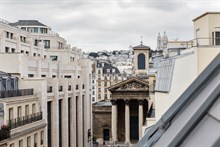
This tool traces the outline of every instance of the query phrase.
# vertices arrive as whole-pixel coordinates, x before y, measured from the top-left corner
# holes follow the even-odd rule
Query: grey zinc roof
[[[136,146],[139,147],[153,147],[164,146],[168,147],[181,146],[189,147],[190,146],[220,146],[220,82],[220,52],[217,56],[208,66],[198,77],[187,89],[168,110],[161,118],[144,136],[138,143]]]
[[[10,23],[10,25],[15,26],[47,26],[41,23],[37,20],[19,20],[19,21],[14,23]]]
[[[97,63],[97,67],[100,68],[101,66],[103,70],[103,74],[108,74],[107,69],[108,69],[111,71],[108,73],[113,74],[112,69],[116,69],[115,70],[114,74],[120,74],[120,72],[117,67],[115,67],[107,63],[104,63],[104,67],[102,67],[102,63]]]

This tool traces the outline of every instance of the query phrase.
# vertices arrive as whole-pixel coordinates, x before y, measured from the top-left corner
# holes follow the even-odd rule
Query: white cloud
[[[171,39],[178,38],[184,40],[189,40],[193,38],[193,28],[192,19],[199,15],[208,11],[220,11],[220,0],[174,0],[92,0],[65,0],[61,1],[57,0],[0,0],[0,17],[9,21],[14,22],[20,19],[36,19],[43,23],[52,27],[57,32],[66,39],[68,43],[81,48],[87,51],[91,50],[112,49],[127,49],[130,44],[134,46],[139,44],[140,36],[144,35],[144,43],[154,49],[156,45],[156,39],[158,32],[166,31],[169,38]]]

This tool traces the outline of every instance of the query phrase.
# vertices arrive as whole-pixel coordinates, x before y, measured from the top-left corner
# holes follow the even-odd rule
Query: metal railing
[[[8,125],[10,129],[13,129],[18,127],[23,126],[27,124],[29,124],[37,121],[42,120],[42,112],[40,112],[32,114],[17,118],[9,120],[8,121]]]
[[[182,47],[189,48],[196,47],[209,46],[213,46],[220,45],[220,37],[215,37],[217,38],[196,38],[192,40],[184,42],[180,44]]]
[[[33,95],[34,91],[33,89],[21,89],[17,90],[8,90],[0,91],[0,98],[4,98],[15,97],[22,96]]]

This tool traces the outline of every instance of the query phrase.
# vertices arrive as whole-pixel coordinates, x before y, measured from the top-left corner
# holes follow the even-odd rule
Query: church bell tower
[[[147,70],[149,69],[149,55],[150,47],[148,46],[143,45],[142,36],[141,38],[141,44],[135,47],[133,47],[134,53],[134,66],[133,64],[134,69],[134,73],[137,74],[143,74],[143,75],[147,74]]]

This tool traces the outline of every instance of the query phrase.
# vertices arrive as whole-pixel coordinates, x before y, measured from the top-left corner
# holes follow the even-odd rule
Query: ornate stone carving
[[[128,83],[124,85],[123,85],[118,89],[121,90],[134,90],[143,89],[147,89],[147,85],[145,85],[140,83],[134,82],[130,82],[132,83]]]
[[[117,100],[111,100],[112,105],[116,105],[117,104]]]

